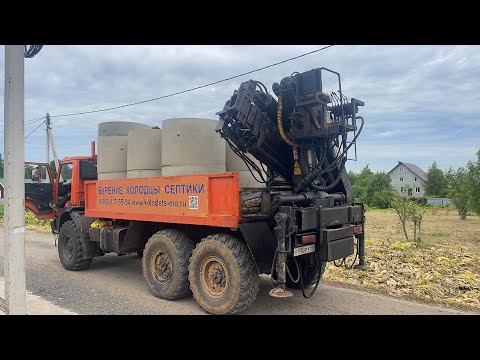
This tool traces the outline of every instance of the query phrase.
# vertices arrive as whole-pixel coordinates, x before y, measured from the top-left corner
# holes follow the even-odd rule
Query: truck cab
[[[59,167],[55,179],[49,164],[38,162],[26,162],[25,164],[34,167],[32,171],[32,181],[25,183],[25,208],[29,210],[39,219],[44,220],[57,218],[63,211],[85,206],[85,199],[84,182],[88,180],[97,180],[96,156],[93,152],[91,156],[81,156],[65,158],[59,162]]]
[[[25,207],[29,210],[34,213],[37,218],[42,219],[49,219],[54,217],[53,209],[50,208],[49,204],[52,200],[55,186],[55,180],[52,175],[51,169],[47,163],[26,162],[25,165],[28,166],[33,167],[32,172],[32,176],[30,180],[26,179],[25,184]]]

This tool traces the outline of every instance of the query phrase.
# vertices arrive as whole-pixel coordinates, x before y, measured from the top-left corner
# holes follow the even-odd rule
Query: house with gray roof
[[[407,194],[416,197],[424,197],[425,191],[425,186],[427,179],[427,173],[415,164],[408,163],[399,161],[397,165],[391,170],[388,173],[391,179],[391,184],[395,190],[399,192],[402,196]]]

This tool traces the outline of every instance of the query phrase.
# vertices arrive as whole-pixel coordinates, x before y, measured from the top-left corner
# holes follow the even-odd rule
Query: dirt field
[[[480,309],[480,216],[470,216],[464,221],[460,220],[455,209],[428,208],[422,224],[421,241],[414,244],[411,228],[409,235],[410,242],[405,240],[397,214],[392,210],[374,210],[366,212],[366,258],[369,269],[365,271],[348,270],[343,267],[328,266],[325,276],[326,279],[379,291],[398,297],[408,298],[463,308]]]

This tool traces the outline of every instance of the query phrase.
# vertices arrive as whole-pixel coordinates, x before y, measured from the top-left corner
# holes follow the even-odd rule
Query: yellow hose
[[[295,148],[299,145],[296,144],[287,137],[284,131],[282,121],[282,112],[283,108],[282,103],[282,98],[280,95],[278,98],[277,123],[281,138],[289,145]]]

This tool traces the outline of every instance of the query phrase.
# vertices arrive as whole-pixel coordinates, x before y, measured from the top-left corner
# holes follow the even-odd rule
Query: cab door
[[[47,219],[54,218],[55,214],[54,210],[50,207],[53,197],[54,181],[49,164],[45,163],[29,162],[25,162],[25,208],[33,212],[38,219]]]
[[[59,176],[57,176],[58,183],[56,184],[54,198],[57,209],[61,209],[65,207],[71,200],[72,187],[74,189],[73,183],[76,178],[75,170],[74,161],[61,161],[59,171]]]

